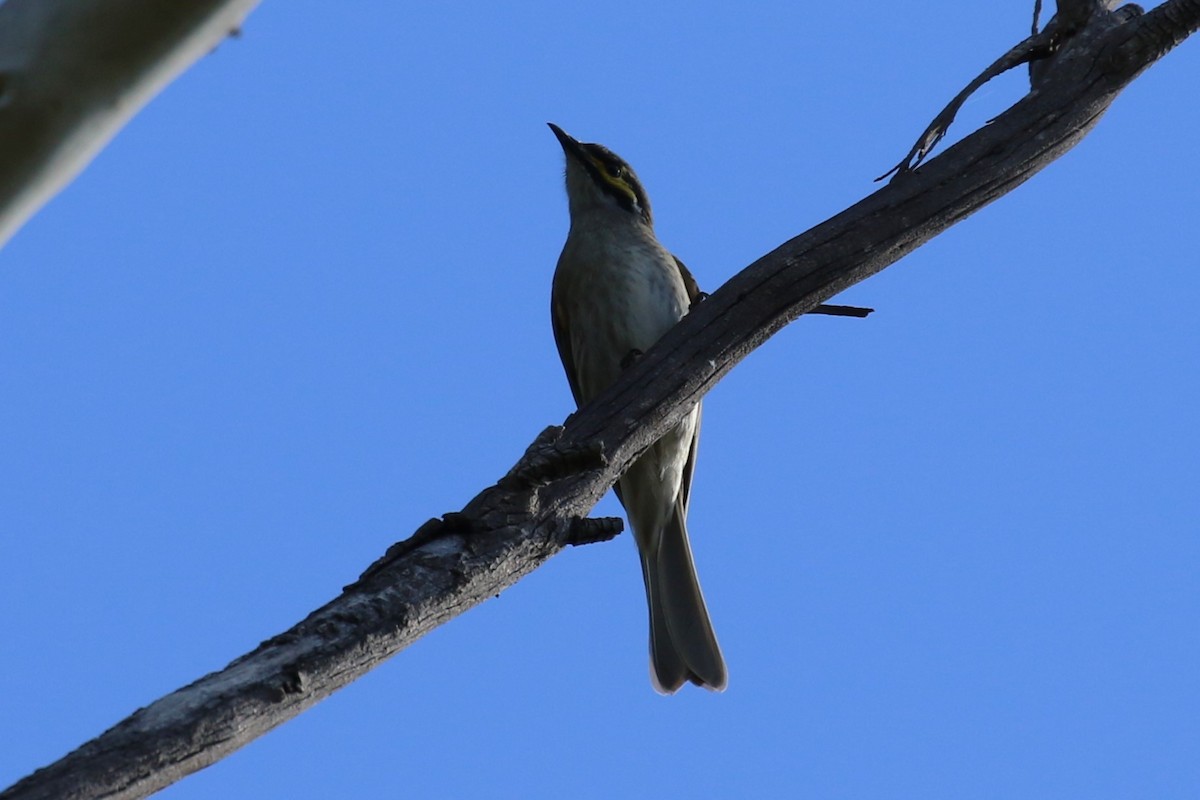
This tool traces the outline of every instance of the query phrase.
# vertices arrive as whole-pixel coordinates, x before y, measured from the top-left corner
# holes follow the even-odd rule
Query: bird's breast
[[[670,254],[651,238],[591,236],[579,236],[573,231],[564,248],[555,277],[556,301],[564,311],[580,389],[585,401],[616,380],[628,355],[633,351],[646,351],[686,313],[689,301],[678,267]]]

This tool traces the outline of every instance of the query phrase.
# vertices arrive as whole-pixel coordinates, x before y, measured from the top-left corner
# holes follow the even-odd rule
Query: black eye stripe
[[[630,167],[621,159],[604,146],[592,143],[581,145],[600,169],[610,178],[619,180],[633,192],[635,200],[631,200],[628,195],[613,186],[605,185],[607,181],[599,181],[603,189],[614,197],[626,210],[638,212],[646,222],[650,224],[651,218],[648,200],[642,187]]]
[[[584,146],[592,157],[602,165],[609,174],[615,174],[624,167],[624,163],[610,151],[601,145],[593,144],[588,144]]]

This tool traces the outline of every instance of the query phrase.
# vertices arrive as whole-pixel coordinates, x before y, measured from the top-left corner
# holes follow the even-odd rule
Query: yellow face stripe
[[[632,188],[624,179],[612,176],[603,162],[596,158],[589,155],[588,157],[595,167],[596,171],[607,184],[617,190],[628,198],[634,206],[638,206],[638,199],[636,194]]]

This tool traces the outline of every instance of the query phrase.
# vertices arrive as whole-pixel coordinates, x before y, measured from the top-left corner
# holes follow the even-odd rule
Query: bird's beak
[[[586,165],[589,161],[580,143],[575,139],[569,135],[558,126],[553,123],[547,123],[559,142],[567,156],[573,158]]]

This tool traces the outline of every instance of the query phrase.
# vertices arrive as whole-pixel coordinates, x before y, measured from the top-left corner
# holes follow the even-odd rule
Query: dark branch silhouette
[[[1022,63],[1023,54],[1036,54],[1042,63],[1034,90],[989,124],[922,165],[909,164],[890,183],[843,212],[763,256],[716,291],[624,373],[610,389],[559,426],[544,431],[507,475],[456,512],[425,523],[412,538],[396,545],[337,598],[225,668],[156,701],[92,741],[0,794],[3,800],[141,797],[212,763],[341,688],[438,625],[504,590],[566,546],[610,538],[620,527],[616,520],[583,521],[624,469],[744,357],[782,327],[844,289],[884,269],[937,234],[1015,188],[1071,148],[1092,129],[1120,91],[1152,63],[1200,27],[1200,0],[1170,0],[1144,15],[1131,6],[1113,13],[1099,2],[1059,0],[1066,24],[1048,23],[1059,31],[1052,46],[1017,48],[998,63]]]

